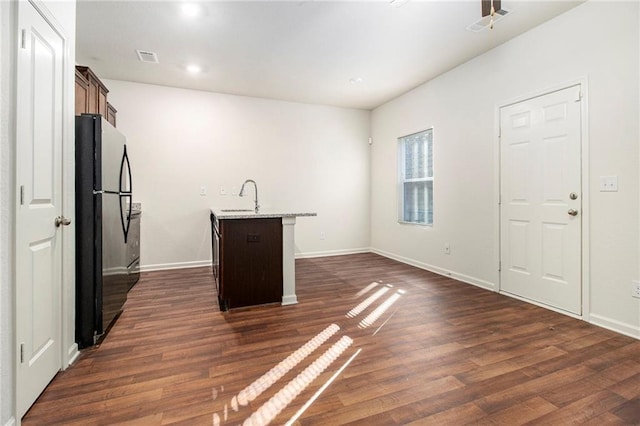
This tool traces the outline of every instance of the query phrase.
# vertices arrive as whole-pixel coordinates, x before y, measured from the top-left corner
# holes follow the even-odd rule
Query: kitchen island
[[[221,310],[279,302],[283,305],[297,304],[295,285],[295,234],[294,229],[297,217],[306,216],[316,216],[316,213],[304,213],[261,210],[257,213],[253,210],[227,209],[211,209],[212,250],[213,270]]]

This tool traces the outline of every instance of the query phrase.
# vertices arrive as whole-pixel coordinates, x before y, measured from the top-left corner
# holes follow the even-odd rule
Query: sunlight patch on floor
[[[257,410],[248,418],[243,423],[244,426],[263,426],[267,425],[325,370],[353,343],[353,340],[347,336],[343,336],[339,341],[335,343],[309,366],[293,379]]]

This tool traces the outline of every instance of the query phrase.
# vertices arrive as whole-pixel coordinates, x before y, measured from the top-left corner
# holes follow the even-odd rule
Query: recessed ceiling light
[[[186,69],[189,73],[196,74],[200,72],[201,71],[201,67],[197,65],[193,64],[191,64],[187,66]]]
[[[183,3],[181,7],[183,14],[189,17],[195,17],[201,14],[201,9],[199,5],[194,3]]]
[[[354,77],[349,80],[351,84],[359,84],[363,82],[363,78],[359,77]]]

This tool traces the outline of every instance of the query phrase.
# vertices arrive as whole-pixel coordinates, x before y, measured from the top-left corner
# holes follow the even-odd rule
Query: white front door
[[[17,70],[16,181],[17,190],[16,211],[16,329],[17,363],[16,392],[18,417],[22,417],[61,367],[61,274],[62,256],[61,237],[62,227],[57,227],[55,221],[62,213],[62,186],[61,171],[63,96],[63,39],[28,1],[20,1],[18,5],[19,41]]]
[[[500,109],[500,168],[501,172],[500,245],[501,273],[500,286],[502,291],[575,314],[581,314],[581,211],[582,207],[581,180],[581,103],[580,84],[505,107]]]

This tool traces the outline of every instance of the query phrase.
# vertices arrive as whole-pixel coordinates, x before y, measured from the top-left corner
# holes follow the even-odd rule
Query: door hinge
[[[498,270],[500,273],[501,269],[501,261],[499,261],[498,264]]]
[[[26,40],[27,34],[26,29],[22,29],[21,32],[21,47],[22,49],[26,49]]]
[[[24,343],[21,343],[20,348],[20,363],[24,363]]]
[[[20,205],[24,205],[24,185],[21,185],[20,188]]]

